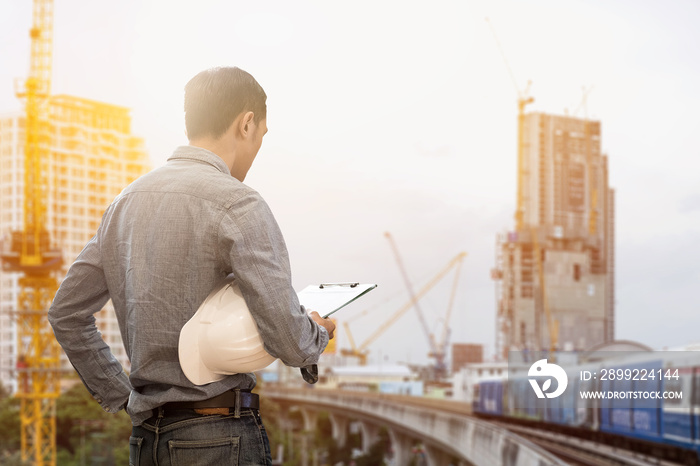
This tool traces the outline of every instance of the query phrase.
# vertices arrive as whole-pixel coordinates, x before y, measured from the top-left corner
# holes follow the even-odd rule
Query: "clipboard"
[[[300,303],[308,309],[319,313],[324,319],[367,293],[378,286],[375,284],[361,284],[357,282],[350,282],[346,283],[324,283],[317,285],[310,285],[297,293]]]

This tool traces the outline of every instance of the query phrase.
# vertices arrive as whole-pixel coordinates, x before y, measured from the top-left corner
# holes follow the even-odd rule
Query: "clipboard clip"
[[[320,289],[324,289],[325,287],[336,286],[349,286],[350,288],[354,288],[359,285],[359,282],[350,282],[346,283],[321,283],[319,286]]]

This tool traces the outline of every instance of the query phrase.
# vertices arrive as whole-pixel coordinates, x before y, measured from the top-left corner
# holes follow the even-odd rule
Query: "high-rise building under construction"
[[[42,143],[47,144],[50,155],[42,170],[46,204],[46,226],[55,244],[62,249],[64,261],[63,274],[97,230],[103,213],[111,201],[129,183],[151,169],[142,138],[131,135],[131,118],[127,108],[64,95],[51,97],[49,131]],[[0,248],[9,248],[11,230],[21,230],[23,221],[25,120],[22,112],[0,116]],[[17,281],[19,274],[0,270],[0,365],[0,382],[11,391],[16,391],[17,328],[13,313],[17,307],[19,289]],[[123,366],[128,369],[128,359],[122,344],[117,322],[110,301],[97,318],[98,325],[103,336]]]
[[[583,350],[614,339],[614,192],[608,184],[608,159],[601,151],[601,126],[599,121],[537,113],[529,113],[521,116],[519,145],[519,197],[515,231],[502,234],[497,239],[496,267],[492,277],[497,280],[497,354],[503,358],[509,350]]]

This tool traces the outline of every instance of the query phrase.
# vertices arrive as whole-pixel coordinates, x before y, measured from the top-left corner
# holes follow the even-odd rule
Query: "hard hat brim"
[[[200,354],[199,345],[199,326],[198,319],[201,308],[200,309],[183,327],[180,334],[178,349],[180,364],[185,375],[194,385],[203,385],[221,380],[227,376],[216,373],[208,369]]]

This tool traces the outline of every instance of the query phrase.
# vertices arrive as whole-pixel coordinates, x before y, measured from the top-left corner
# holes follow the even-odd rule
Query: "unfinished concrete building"
[[[54,243],[62,249],[64,264],[62,274],[66,272],[84,246],[96,232],[104,211],[125,186],[152,168],[142,138],[131,135],[131,116],[128,108],[71,96],[60,95],[51,97],[49,132],[45,139],[49,147],[50,157],[43,168],[46,179],[46,193],[47,225]],[[10,231],[21,229],[23,221],[25,118],[21,111],[0,116],[0,248],[9,248]],[[19,273],[0,270],[0,382],[13,393],[17,387],[15,365],[17,353],[17,324],[15,316],[19,291],[18,281]],[[97,317],[99,329],[119,361],[127,369],[129,363],[110,300]],[[67,371],[73,371],[65,356],[61,365]]]
[[[580,350],[614,339],[614,191],[608,186],[608,156],[601,154],[601,126],[599,121],[536,113],[523,115],[521,126],[519,176],[519,203],[515,230],[499,235],[497,239],[496,266],[492,274],[497,284],[497,354],[505,358],[508,350]]]

